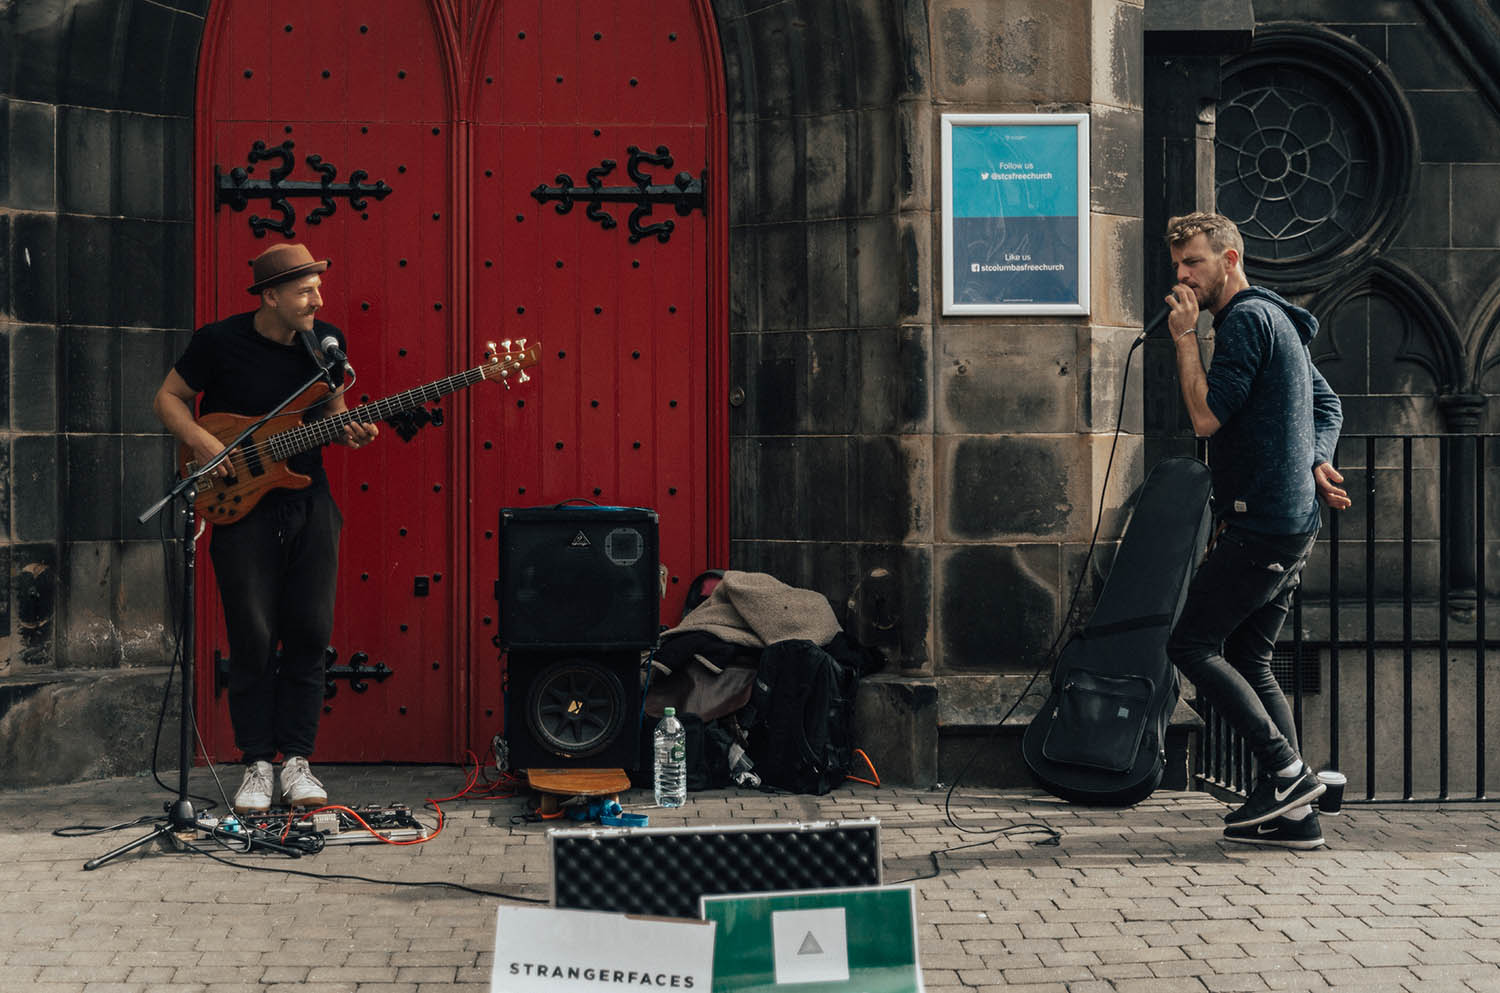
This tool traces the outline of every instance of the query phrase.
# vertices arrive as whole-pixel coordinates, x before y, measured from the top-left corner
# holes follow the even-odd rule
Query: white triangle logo
[[[591,544],[585,534],[580,530],[575,535],[570,543],[570,547],[579,548],[589,548]]]
[[[848,931],[845,907],[838,906],[792,910],[776,910],[771,913],[772,944],[775,982],[778,989],[785,984],[846,982],[850,980]]]

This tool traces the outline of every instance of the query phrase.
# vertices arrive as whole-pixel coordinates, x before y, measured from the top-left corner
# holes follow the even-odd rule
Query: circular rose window
[[[1216,190],[1218,210],[1240,225],[1251,277],[1284,284],[1315,285],[1358,263],[1389,240],[1398,228],[1415,173],[1415,141],[1410,112],[1388,73],[1371,54],[1340,35],[1310,25],[1263,28],[1250,52],[1226,67],[1218,109],[1216,135]]]

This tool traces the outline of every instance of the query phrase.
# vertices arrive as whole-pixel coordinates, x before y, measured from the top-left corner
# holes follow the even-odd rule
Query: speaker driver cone
[[[585,660],[574,660],[547,667],[530,687],[525,714],[530,729],[540,745],[565,757],[584,757],[603,750],[618,736],[625,722],[625,692],[619,677],[602,664]]]

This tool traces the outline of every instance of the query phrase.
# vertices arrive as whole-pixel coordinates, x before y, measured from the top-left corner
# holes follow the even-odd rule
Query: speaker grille
[[[502,511],[500,522],[500,641],[507,648],[544,650],[646,648],[654,644],[658,635],[659,598],[657,514],[638,508],[509,508]]]

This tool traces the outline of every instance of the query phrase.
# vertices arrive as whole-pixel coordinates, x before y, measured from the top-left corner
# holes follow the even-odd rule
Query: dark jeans
[[[1224,529],[1193,579],[1180,618],[1169,639],[1166,652],[1176,666],[1246,742],[1263,770],[1282,769],[1300,759],[1292,711],[1270,668],[1274,645],[1289,610],[1290,600],[1317,534],[1269,535],[1231,526]]]
[[[308,756],[312,752],[321,715],[325,681],[324,656],[332,631],[341,515],[328,489],[315,487],[309,492],[273,495],[237,524],[214,527],[210,551],[224,610],[230,653],[228,701],[236,742],[245,762],[273,761],[276,754]]]

